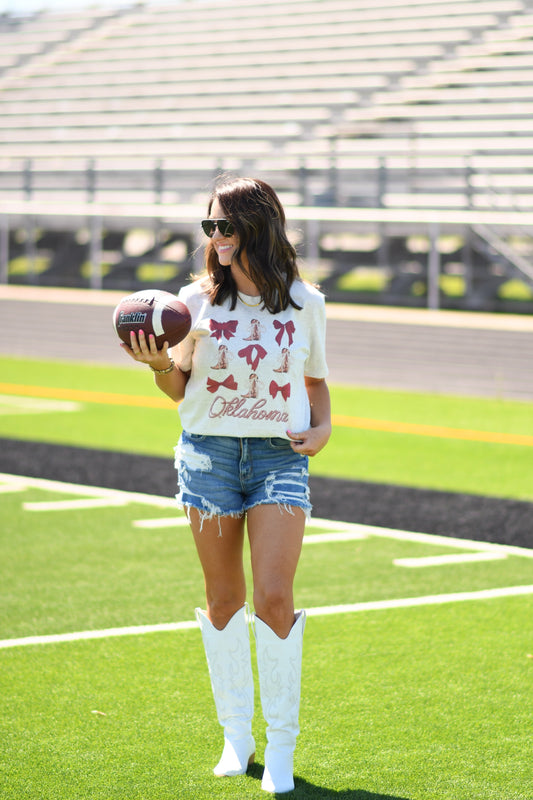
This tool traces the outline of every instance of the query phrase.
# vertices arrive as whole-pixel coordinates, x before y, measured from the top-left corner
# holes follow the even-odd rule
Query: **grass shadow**
[[[293,791],[280,794],[269,795],[273,797],[285,798],[288,800],[410,800],[407,798],[395,795],[370,792],[363,789],[346,789],[338,791],[314,784],[295,776],[295,787]],[[264,768],[262,764],[256,762],[248,768],[247,775],[252,778],[257,780],[261,780]]]

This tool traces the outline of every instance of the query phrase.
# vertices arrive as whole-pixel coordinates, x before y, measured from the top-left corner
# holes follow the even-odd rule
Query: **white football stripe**
[[[331,606],[307,608],[306,612],[309,617],[370,611],[389,610],[421,606],[470,601],[480,601],[517,596],[524,596],[533,594],[533,585],[522,585],[513,587],[507,587],[469,592],[463,592],[386,600],[371,601]]]
[[[82,406],[78,402],[13,395],[6,395],[2,394],[0,397],[0,415],[27,414],[61,412],[76,412],[80,410]]]
[[[70,500],[47,501],[37,502],[29,502],[23,503],[24,510],[36,512],[45,511],[61,511],[90,509],[125,506],[128,500],[120,498],[105,497],[103,498],[86,498]]]
[[[164,334],[164,330],[162,322],[162,315],[165,305],[157,301],[154,304],[152,318],[152,325],[155,335],[158,336]]]
[[[189,525],[189,521],[186,517],[182,517],[174,516],[176,517],[166,518],[144,519],[133,521],[133,527],[147,529],[154,529],[172,527],[184,527]]]
[[[413,568],[460,564],[465,563],[471,563],[483,561],[501,560],[507,558],[507,552],[493,550],[495,551],[485,551],[477,553],[468,553],[444,555],[420,557],[394,559],[393,564],[400,567]]]
[[[349,531],[340,531],[332,533],[312,534],[304,535],[303,542],[304,545],[311,544],[317,544],[335,542],[355,541],[367,538],[364,533]]]
[[[533,585],[524,585],[469,592],[465,592],[365,602],[333,606],[306,608],[306,614],[310,617],[315,617],[351,613],[386,610],[391,610],[430,605],[470,601],[482,601],[501,598],[525,596],[533,594]],[[38,635],[12,639],[0,640],[0,650],[20,646],[52,644],[95,639],[193,629],[199,626],[195,620],[179,622],[143,625],[97,630],[90,630],[60,634]]]

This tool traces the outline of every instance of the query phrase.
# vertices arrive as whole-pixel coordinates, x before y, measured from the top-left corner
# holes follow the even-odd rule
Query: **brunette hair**
[[[264,307],[272,313],[277,313],[291,305],[298,309],[302,308],[291,298],[290,288],[294,280],[300,277],[296,261],[298,255],[287,237],[285,212],[275,191],[264,181],[247,178],[224,179],[215,186],[208,203],[208,216],[211,212],[214,201],[218,201],[227,219],[232,222],[240,242],[234,256],[236,263],[243,269],[242,254],[246,254],[248,274],[260,292]],[[221,305],[227,297],[231,297],[231,310],[235,308],[237,300],[237,288],[230,269],[220,264],[214,244],[210,239],[205,248],[206,275],[204,283],[212,305]]]

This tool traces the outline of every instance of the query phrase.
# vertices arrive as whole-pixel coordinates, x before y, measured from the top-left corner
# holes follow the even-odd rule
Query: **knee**
[[[285,638],[290,631],[294,622],[294,608],[292,592],[285,591],[275,588],[263,590],[256,589],[254,592],[254,609],[257,616],[264,622],[281,638]]]
[[[244,604],[244,599],[234,597],[232,598],[208,598],[207,603],[207,614],[212,625],[219,630],[224,629],[229,621],[237,611],[241,609]]]

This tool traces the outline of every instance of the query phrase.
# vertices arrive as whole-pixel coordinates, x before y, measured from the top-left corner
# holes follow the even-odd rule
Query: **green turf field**
[[[533,500],[531,469],[533,453],[533,403],[332,386],[331,390],[335,426],[330,444],[311,463],[313,474],[527,500]],[[0,358],[0,436],[51,442],[171,457],[180,429],[178,412],[156,388],[148,369],[135,366],[122,368],[20,359]]]
[[[265,736],[258,695],[254,731],[258,747],[257,762],[244,777],[217,780],[210,773],[220,754],[222,735],[216,719],[199,631],[190,625],[195,605],[203,605],[203,580],[188,528],[170,500],[0,475],[0,800],[198,800],[259,798]],[[308,528],[295,588],[297,605],[309,610],[304,649],[301,731],[295,758],[296,789],[286,797],[343,800],[531,800],[529,761],[533,740],[531,710],[533,551],[317,520]],[[532,500],[533,404],[333,386],[334,433],[329,447],[310,463],[317,474]],[[172,450],[180,430],[178,413],[155,388],[149,371],[134,367],[117,368],[1,358],[0,436],[173,457]]]
[[[260,783],[265,736],[258,696],[254,729],[258,746],[257,764],[243,777],[216,780],[210,773],[221,749],[221,730],[217,724],[199,630],[179,624],[193,620],[193,606],[203,604],[202,580],[192,540],[168,500],[0,475],[3,526],[0,559],[1,610],[0,627],[0,797],[4,800],[160,800],[264,797]],[[308,528],[296,585],[297,603],[310,611],[305,638],[300,736],[295,757],[296,789],[286,797],[352,800],[528,800],[530,796],[528,759],[533,741],[530,701],[532,660],[533,560],[531,551],[317,520]],[[37,645],[24,637],[44,636]]]

